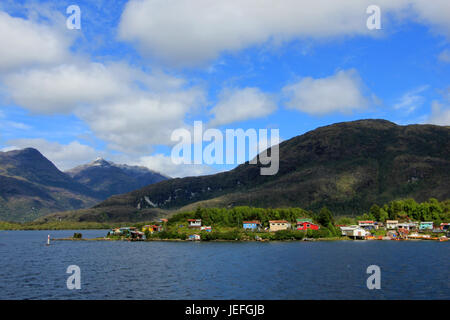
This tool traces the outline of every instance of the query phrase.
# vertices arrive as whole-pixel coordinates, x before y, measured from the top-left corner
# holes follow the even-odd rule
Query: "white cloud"
[[[219,101],[215,107],[210,111],[214,116],[209,125],[222,125],[232,123],[238,121],[242,121],[266,116],[276,110],[276,105],[272,98],[257,88],[246,88],[242,89],[224,89],[219,96]]]
[[[106,63],[97,63],[88,61],[80,55],[71,53],[69,47],[73,40],[71,36],[66,37],[67,31],[60,30],[57,26],[61,25],[65,30],[65,19],[61,14],[44,8],[37,11],[32,8],[29,13],[33,18],[14,18],[0,10],[0,70],[7,68],[0,75],[1,86],[3,97],[35,114],[73,114],[85,122],[97,136],[105,141],[109,147],[121,151],[147,153],[154,144],[164,144],[170,142],[170,134],[172,130],[184,125],[184,119],[187,114],[194,111],[204,100],[204,93],[202,89],[191,85],[184,79],[156,70],[148,72],[121,62]]]
[[[412,4],[412,9],[417,15],[417,20],[427,25],[431,25],[436,32],[444,34],[450,40],[450,2],[447,0],[435,0],[431,1],[427,0],[411,0],[409,1],[403,1],[409,4]]]
[[[122,63],[105,64],[80,62],[76,64],[65,64],[49,68],[37,68],[6,75],[3,80],[13,101],[35,113],[42,114],[50,114],[73,113],[87,123],[96,136],[107,142],[109,147],[120,151],[135,152],[149,152],[152,145],[170,143],[171,130],[184,126],[184,119],[187,113],[192,112],[204,101],[204,93],[201,88],[188,86],[183,79],[160,72],[149,74]]]
[[[123,66],[113,65],[108,67],[99,63],[89,63],[84,65],[64,64],[50,68],[44,68],[30,69],[25,71],[9,74],[4,77],[4,82],[13,100],[17,103],[36,113],[46,114],[59,113],[68,113],[73,111],[76,107],[80,105],[100,103],[130,93],[130,71]]]
[[[446,49],[444,50],[439,54],[438,59],[443,62],[448,63],[450,63],[450,50]]]
[[[162,173],[171,177],[179,177],[194,176],[212,174],[219,172],[212,167],[207,165],[201,164],[177,164],[173,163],[170,156],[166,156],[162,154],[156,154],[156,155],[140,157],[138,161],[131,161],[130,164],[139,165],[144,166],[148,168]]]
[[[394,109],[399,110],[403,110],[408,114],[412,112],[422,105],[424,104],[425,98],[421,95],[420,94],[426,90],[427,90],[429,86],[425,85],[414,89],[404,94],[394,106]]]
[[[79,117],[88,123],[92,131],[100,138],[108,142],[110,148],[121,151],[136,153],[145,153],[151,150],[152,145],[172,143],[170,137],[173,130],[185,126],[184,121],[185,115],[197,107],[204,99],[202,90],[191,88],[193,89],[182,91],[169,93],[147,94],[143,94],[114,102],[99,105],[88,108],[80,109],[77,113]]]
[[[68,57],[68,48],[74,39],[69,36],[60,29],[47,25],[20,18],[13,17],[5,12],[0,11],[0,71],[6,71],[18,68],[27,67],[33,65],[50,65],[61,62]]]
[[[371,0],[348,0],[344,1],[326,0],[317,0],[312,2],[308,0],[234,0],[221,1],[199,0],[180,0],[176,1],[156,0],[131,0],[127,4],[121,18],[119,29],[119,38],[135,43],[142,53],[176,66],[193,66],[214,60],[223,52],[235,52],[253,45],[258,45],[272,40],[277,43],[293,39],[326,38],[339,36],[366,35],[377,36],[383,31],[372,32],[367,29],[366,22],[368,15],[365,8],[373,4],[380,6],[382,15],[382,26],[389,25],[388,19],[394,15],[398,18],[409,19],[430,25],[450,36],[450,10],[448,0],[431,1],[427,0],[380,0],[375,3]]]
[[[432,104],[432,111],[429,117],[426,122],[427,123],[446,126],[450,126],[450,106],[446,105],[443,104],[437,101],[433,101]]]
[[[349,113],[353,111],[363,109],[369,104],[363,93],[363,84],[356,70],[352,70],[340,71],[329,77],[316,79],[309,77],[304,78],[297,82],[283,88],[283,93],[287,99],[286,103],[288,107],[294,109],[314,115],[320,115],[337,112],[344,113]]]
[[[97,151],[92,147],[82,144],[77,141],[73,141],[68,144],[62,144],[55,142],[51,142],[44,139],[15,139],[6,142],[7,146],[2,151],[7,151],[31,147],[40,151],[43,155],[57,166],[61,170],[67,170],[81,164],[89,162],[99,156],[104,156],[104,152]]]
[[[32,128],[32,127],[24,123],[13,121],[0,121],[1,126],[3,127],[2,129],[6,128],[4,127],[9,127],[15,129],[24,130],[28,130]]]

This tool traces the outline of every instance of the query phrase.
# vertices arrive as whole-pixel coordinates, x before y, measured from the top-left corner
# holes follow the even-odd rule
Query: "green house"
[[[420,224],[419,229],[422,230],[432,230],[433,228],[433,223],[432,221],[430,222],[420,222]]]

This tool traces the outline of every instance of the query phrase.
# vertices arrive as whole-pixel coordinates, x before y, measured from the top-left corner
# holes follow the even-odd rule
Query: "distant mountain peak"
[[[30,148],[18,149],[4,152],[5,155],[14,156],[20,155],[23,156],[36,156],[43,157],[43,156],[37,149],[29,147]]]
[[[168,179],[166,176],[142,166],[131,166],[123,164],[117,164],[111,161],[108,161],[100,157],[89,163],[78,166],[65,172],[76,181],[88,187],[101,195],[104,199],[110,196],[129,192],[147,185],[162,181]]]
[[[114,164],[110,162],[105,160],[104,158],[99,157],[94,160],[94,161],[90,163],[90,165],[97,166],[110,166]]]

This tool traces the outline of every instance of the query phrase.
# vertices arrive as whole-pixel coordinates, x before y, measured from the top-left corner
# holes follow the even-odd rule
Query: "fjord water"
[[[81,232],[86,239],[106,235],[106,230],[73,231],[0,231],[0,299],[450,299],[449,269],[450,265],[449,255],[450,243],[430,241],[363,241],[283,242],[258,243],[254,242],[213,242],[209,243],[171,242],[79,241],[53,241],[50,246],[45,246],[48,233],[55,238],[72,236],[74,232]],[[69,265],[78,265],[81,270],[81,290],[69,290],[66,286],[67,277],[66,270]],[[368,290],[366,284],[368,266],[374,264],[381,268],[381,290]]]

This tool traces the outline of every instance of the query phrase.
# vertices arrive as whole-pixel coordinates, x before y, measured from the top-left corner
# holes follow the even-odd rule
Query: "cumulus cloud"
[[[185,79],[159,71],[147,71],[124,62],[90,62],[85,57],[70,52],[69,48],[73,38],[60,29],[59,24],[65,28],[64,20],[58,12],[46,12],[46,16],[39,18],[15,18],[0,10],[0,78],[3,97],[35,114],[51,115],[56,114],[73,114],[85,122],[97,136],[105,141],[109,147],[121,151],[147,153],[154,144],[164,144],[170,142],[170,131],[184,125],[184,118],[189,112],[193,112],[204,100],[204,93],[201,88],[190,85]],[[60,23],[51,23],[53,18]]]
[[[129,86],[130,78],[130,70],[124,67],[113,65],[108,67],[100,63],[88,63],[83,65],[65,64],[49,68],[45,68],[29,69],[25,71],[6,75],[3,81],[10,94],[12,99],[17,103],[36,113],[46,114],[61,113],[71,113],[78,105],[101,103],[119,96],[129,94],[131,90]]]
[[[77,141],[73,141],[68,144],[62,144],[55,142],[51,142],[44,139],[16,139],[7,141],[6,146],[2,151],[7,151],[32,147],[40,151],[43,155],[57,166],[61,170],[67,170],[81,164],[89,162],[99,156],[104,156],[104,152],[100,152],[89,146],[84,145]]]
[[[152,145],[170,143],[171,130],[184,126],[184,119],[187,113],[192,112],[204,101],[204,93],[201,88],[191,86],[183,79],[160,72],[147,73],[123,63],[102,64],[98,63],[80,62],[76,64],[64,64],[49,68],[35,68],[5,75],[3,81],[13,101],[37,114],[53,114],[72,113],[87,123],[96,136],[107,142],[109,147],[120,151],[135,152],[149,152]]]
[[[348,113],[365,108],[369,103],[363,94],[363,84],[356,70],[351,69],[340,71],[329,77],[316,79],[309,77],[304,78],[294,84],[288,85],[283,88],[283,94],[287,99],[286,103],[287,107],[311,114],[316,115],[321,115],[338,112],[343,113]]]
[[[426,0],[410,0],[408,1],[402,1],[406,3],[405,6],[410,5],[414,13],[417,15],[416,20],[430,26],[437,32],[445,35],[450,40],[450,2],[447,0],[436,0],[432,1]]]
[[[310,1],[306,0],[229,0],[225,1],[191,0],[168,1],[164,0],[131,0],[126,6],[121,18],[119,29],[119,38],[135,43],[143,54],[162,60],[170,64],[180,66],[194,66],[216,59],[222,52],[235,52],[253,45],[258,45],[269,41],[280,42],[295,39],[326,38],[351,35],[377,35],[366,28],[367,15],[366,10],[368,6],[374,4],[372,0],[349,0],[345,1],[325,0]],[[448,0],[429,1],[425,0],[380,0],[376,4],[381,7],[383,26],[390,16],[399,16],[430,25],[450,37],[450,9]]]
[[[68,58],[68,49],[72,42],[73,38],[64,33],[62,29],[54,28],[53,26],[34,22],[35,21],[10,16],[7,12],[0,11],[0,71],[6,71],[36,65],[50,65],[58,63]]]
[[[431,113],[426,122],[427,123],[446,126],[450,126],[450,106],[446,105],[443,104],[437,101],[433,101],[432,104],[432,108]]]
[[[222,125],[266,116],[272,113],[276,108],[276,104],[270,96],[257,88],[246,88],[242,89],[224,89],[219,96],[219,102],[212,108],[211,112],[214,116],[210,123],[212,125]]]
[[[108,142],[110,148],[124,152],[143,153],[150,151],[152,145],[172,143],[170,137],[173,130],[181,127],[185,127],[184,120],[186,114],[200,105],[204,98],[203,91],[199,89],[193,88],[185,91],[151,94],[143,94],[114,102],[94,106],[87,108],[80,109],[77,113],[79,117],[88,123],[91,129],[98,137]]]

